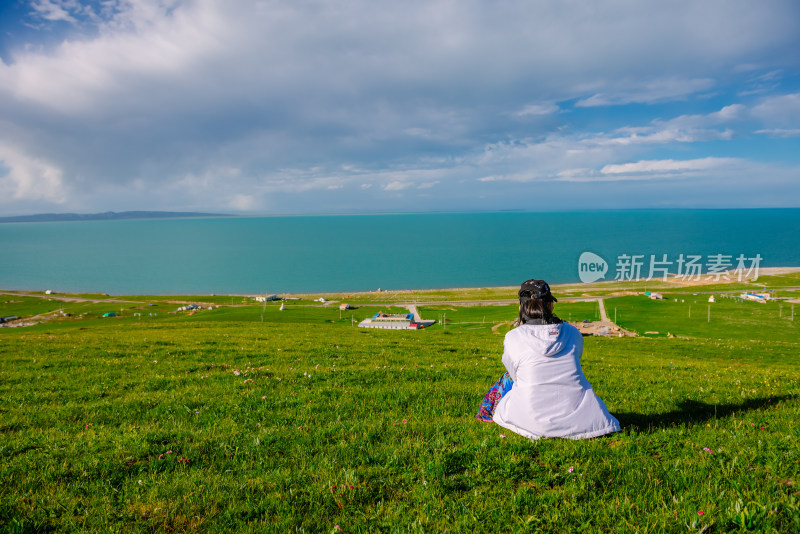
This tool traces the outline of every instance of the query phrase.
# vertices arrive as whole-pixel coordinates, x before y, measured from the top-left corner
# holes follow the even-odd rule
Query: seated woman
[[[553,303],[558,300],[552,295],[548,284],[542,280],[528,280],[522,284],[518,294],[520,301],[519,325],[505,335],[502,361],[507,371],[487,393],[476,417],[482,421],[494,422],[523,436],[535,439],[543,437],[557,437],[573,439],[591,438],[621,430],[619,423],[608,411],[602,400],[595,395],[581,368],[580,361],[583,345],[582,336],[578,329],[553,315]]]

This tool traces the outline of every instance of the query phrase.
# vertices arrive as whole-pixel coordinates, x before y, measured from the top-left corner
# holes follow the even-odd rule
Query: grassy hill
[[[707,323],[707,296],[682,294],[660,302],[632,295],[606,299],[606,311],[626,328],[660,333],[636,338],[586,338],[583,368],[594,389],[623,424],[623,432],[589,441],[530,440],[473,418],[484,392],[501,373],[502,330],[492,326],[514,319],[515,306],[421,306],[423,317],[449,321],[421,331],[364,330],[351,325],[378,310],[367,305],[353,311],[290,304],[282,313],[275,304],[230,306],[188,314],[166,300],[108,303],[43,301],[39,298],[3,295],[0,299],[0,315],[26,315],[63,309],[73,315],[30,327],[0,329],[0,528],[9,532],[68,531],[187,532],[440,532],[686,532],[800,532],[799,460],[800,366],[795,322],[777,316],[777,305],[724,300],[713,306]],[[596,302],[558,303],[558,315],[592,319],[598,314]],[[99,318],[104,311],[121,311],[122,317]]]

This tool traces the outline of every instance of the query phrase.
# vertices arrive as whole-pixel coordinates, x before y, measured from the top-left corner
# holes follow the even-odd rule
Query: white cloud
[[[229,208],[238,211],[242,211],[246,212],[255,210],[261,207],[257,199],[252,195],[240,194],[236,194],[228,201],[227,206]]]
[[[800,129],[786,129],[774,128],[772,129],[763,129],[755,131],[755,133],[775,137],[783,138],[800,137]]]
[[[645,103],[650,104],[654,103],[685,99],[690,95],[712,89],[715,84],[714,80],[709,78],[687,79],[673,77],[669,78],[658,78],[642,83],[637,80],[625,80],[616,87],[611,87],[606,92],[596,93],[589,97],[578,101],[575,105],[579,107],[590,107],[620,105],[632,103]]]
[[[513,113],[512,115],[519,117],[538,116],[554,114],[559,112],[560,110],[559,106],[553,103],[546,104],[527,104],[521,109]]]
[[[40,200],[55,204],[63,204],[66,198],[66,193],[63,181],[63,173],[61,169],[46,160],[28,155],[21,151],[6,145],[0,144],[0,161],[7,169],[7,173],[0,176],[0,204],[5,204],[18,200]]]
[[[36,15],[47,21],[64,21],[73,23],[77,22],[75,18],[69,14],[69,10],[76,7],[77,2],[68,0],[39,0],[31,3],[31,7]]]
[[[610,163],[665,159],[678,144],[679,157],[702,159],[700,142],[736,139],[743,121],[759,118],[762,133],[791,132],[798,123],[792,95],[764,98],[750,114],[740,101],[711,112],[705,92],[737,95],[736,77],[748,79],[747,88],[782,82],[779,72],[796,72],[800,58],[791,52],[800,46],[800,4],[776,0],[769,10],[748,0],[655,2],[644,0],[607,2],[592,11],[571,0],[567,4],[429,0],[390,4],[359,0],[325,3],[194,0],[37,0],[34,20],[49,30],[72,25],[61,42],[10,42],[0,65],[0,143],[10,143],[30,160],[17,159],[3,182],[6,191],[27,191],[26,197],[74,205],[97,202],[96,210],[119,209],[132,201],[178,207],[263,209],[289,205],[289,197],[308,210],[324,209],[353,191],[378,207],[383,200],[442,193],[439,201],[446,208],[455,189],[465,198],[491,182],[609,178],[598,171]],[[691,111],[670,119],[653,116],[676,107],[648,106],[602,110],[592,106],[674,102],[691,99]],[[18,185],[37,181],[54,184],[49,195]]]
[[[389,191],[400,191],[408,188],[414,185],[412,182],[397,181],[393,181],[388,183],[384,186],[384,190]]]
[[[665,173],[681,173],[691,171],[707,170],[733,164],[738,159],[730,158],[722,158],[709,157],[700,159],[686,160],[674,160],[670,159],[662,160],[644,160],[630,163],[606,165],[600,169],[600,173],[607,175],[632,174]]]
[[[752,109],[752,115],[770,125],[788,125],[792,126],[800,124],[800,93],[795,93],[769,97],[764,99]]]

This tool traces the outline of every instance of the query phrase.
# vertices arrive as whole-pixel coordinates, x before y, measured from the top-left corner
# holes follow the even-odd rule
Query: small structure
[[[319,298],[315,300],[321,303],[326,303],[327,301],[328,300],[324,297],[319,297]]]
[[[715,303],[716,301],[715,297],[712,295],[711,295],[708,300],[709,303]]]
[[[342,303],[341,305],[340,303],[339,309],[340,311],[344,311],[350,309],[350,305],[346,303]]]
[[[282,302],[280,307],[279,310],[280,311],[284,311],[286,309],[285,306],[285,302]]]
[[[45,291],[46,296],[47,295],[51,295],[52,294],[52,290],[49,289]]]
[[[646,295],[652,300],[663,300],[664,298],[662,294],[655,292],[646,292]]]
[[[767,294],[761,294],[755,293],[748,292],[741,294],[741,298],[745,300],[749,300],[762,303],[766,303],[766,301],[771,297]]]
[[[414,320],[414,315],[410,313],[406,314],[390,314],[379,312],[372,317],[366,319],[359,323],[359,327],[369,328],[392,329],[412,329],[414,330],[423,328],[425,325]]]
[[[103,317],[116,317],[116,316],[115,312],[107,312],[103,314]]]
[[[273,295],[258,296],[254,297],[257,302],[269,302],[281,300],[276,294],[271,294]]]

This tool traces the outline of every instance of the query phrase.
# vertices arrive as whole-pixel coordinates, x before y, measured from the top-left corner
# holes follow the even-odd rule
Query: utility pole
[[[691,318],[691,305],[690,303],[688,317]]]
[[[707,322],[711,323],[710,322],[710,303],[708,306],[708,317]]]

